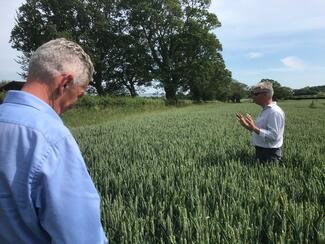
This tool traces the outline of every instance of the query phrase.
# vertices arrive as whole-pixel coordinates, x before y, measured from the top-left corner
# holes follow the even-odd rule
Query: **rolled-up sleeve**
[[[268,117],[266,129],[260,129],[260,132],[258,136],[262,137],[265,142],[273,142],[279,140],[279,137],[281,137],[281,130],[283,130],[284,123],[284,119],[282,115],[279,113],[273,112],[275,113],[270,114]]]
[[[85,165],[78,146],[71,135],[62,139],[50,147],[46,160],[42,165],[41,187],[38,190],[38,197],[36,203],[41,224],[51,238],[52,243],[72,243],[84,244],[108,243],[100,221],[100,201],[99,196]]]

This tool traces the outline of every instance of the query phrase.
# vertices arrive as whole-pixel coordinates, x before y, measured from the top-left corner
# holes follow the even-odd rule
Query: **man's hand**
[[[242,126],[247,129],[250,130],[250,128],[248,122],[246,121],[246,117],[242,114],[238,112],[236,114],[237,119]]]
[[[242,114],[238,112],[236,114],[237,119],[241,125],[245,128],[250,131],[254,131],[255,133],[259,134],[260,130],[255,124],[255,123],[251,115],[247,114],[245,116]]]

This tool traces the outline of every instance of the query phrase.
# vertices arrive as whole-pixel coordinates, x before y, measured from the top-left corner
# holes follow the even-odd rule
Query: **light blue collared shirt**
[[[100,220],[100,201],[99,196],[88,172],[77,143],[56,112],[47,104],[31,94],[21,91],[9,91],[4,101],[0,106],[0,243],[29,243],[33,244],[44,243],[94,244],[107,242]]]

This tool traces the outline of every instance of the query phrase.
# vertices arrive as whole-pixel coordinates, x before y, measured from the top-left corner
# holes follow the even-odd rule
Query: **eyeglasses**
[[[260,94],[264,94],[268,92],[253,92],[252,95],[256,96]]]

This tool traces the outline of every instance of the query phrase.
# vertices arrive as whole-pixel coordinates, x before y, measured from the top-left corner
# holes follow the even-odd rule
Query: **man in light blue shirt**
[[[282,149],[284,134],[285,119],[285,115],[283,111],[272,99],[274,91],[273,90],[272,83],[265,81],[266,82],[261,82],[256,85],[253,90],[253,98],[254,102],[262,107],[262,110],[258,116],[255,123],[252,117],[248,114],[245,116],[240,113],[236,114],[237,118],[242,126],[248,130],[251,131],[252,135],[251,141],[256,151],[256,157],[259,161],[263,162],[272,161],[278,161],[282,159]]]
[[[99,196],[88,172],[78,146],[70,132],[64,125],[59,116],[69,108],[74,105],[79,97],[83,95],[93,73],[93,65],[88,55],[76,43],[60,38],[46,43],[39,47],[33,54],[30,61],[27,81],[21,91],[9,91],[0,107],[0,244],[27,243],[59,243],[84,244],[108,243],[100,221],[100,201]]]

